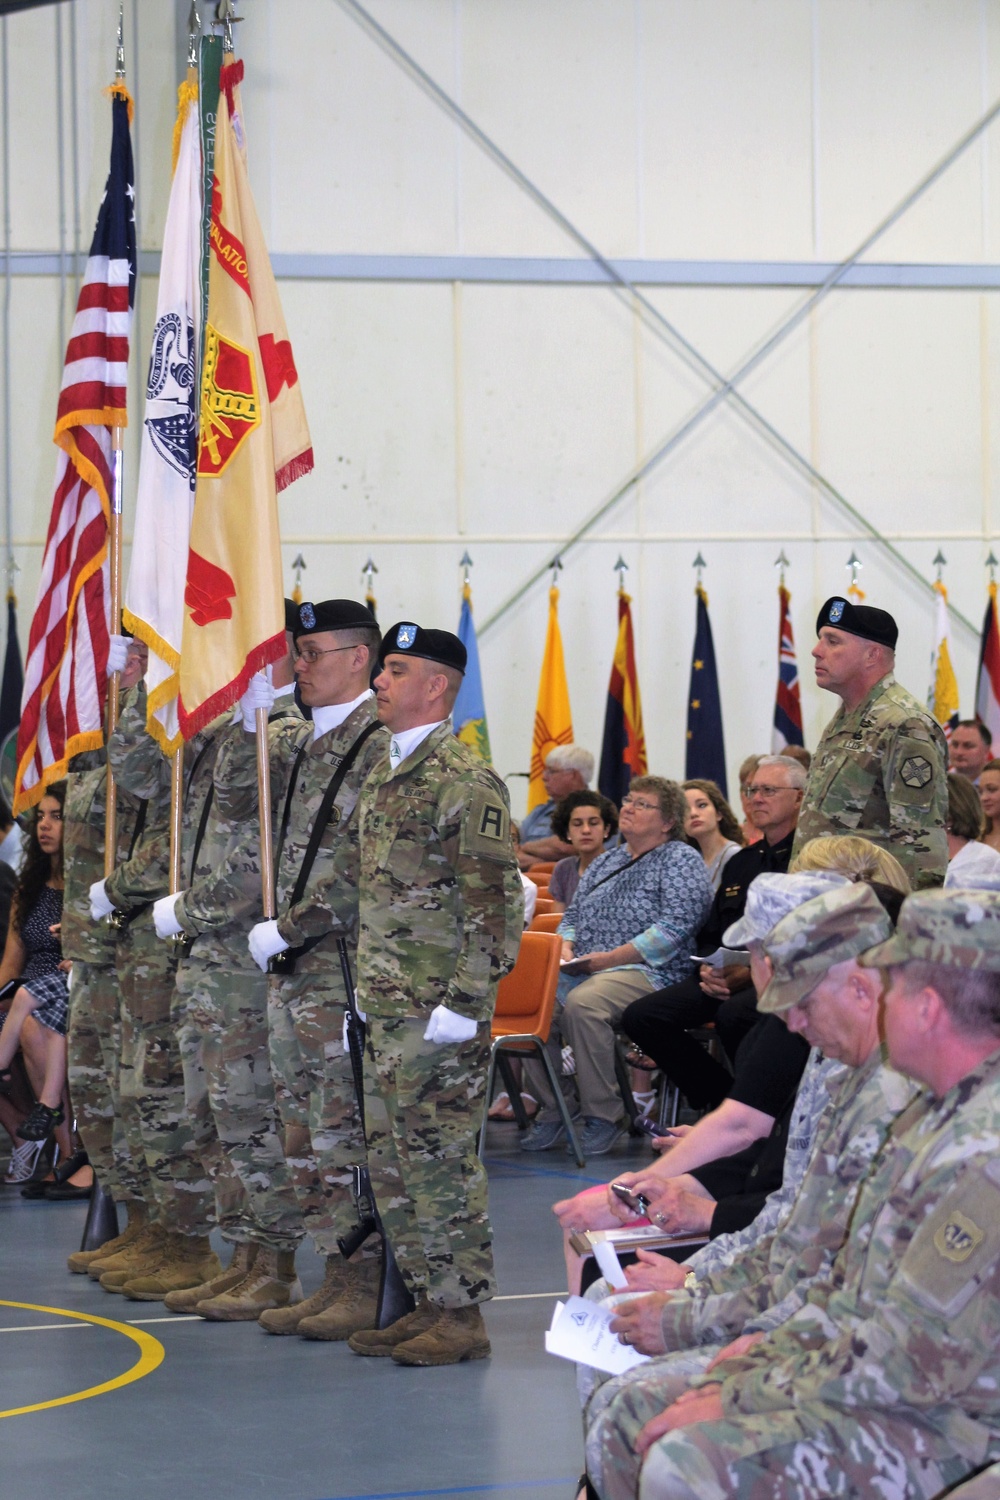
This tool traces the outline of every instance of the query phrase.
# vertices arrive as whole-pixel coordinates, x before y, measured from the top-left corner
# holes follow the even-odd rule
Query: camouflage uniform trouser
[[[490,1023],[481,1023],[474,1038],[456,1047],[423,1041],[427,1018],[369,1018],[365,1095],[370,1170],[375,1199],[400,1270],[410,1290],[445,1308],[484,1302],[496,1294],[486,1174],[477,1152],[477,1132],[482,1117],[490,1043]]]
[[[270,990],[267,1009],[270,1058],[280,1119],[285,1127],[299,1128],[300,1138],[287,1157],[304,1227],[322,1255],[338,1254],[338,1238],[347,1235],[358,1223],[353,1187],[353,1167],[365,1164],[365,1151],[349,1054],[343,1043],[344,1002],[342,988],[319,972],[287,974]],[[375,1256],[378,1247],[373,1237],[366,1244],[365,1253]],[[301,1138],[307,1130],[309,1141]]]
[[[922,1425],[916,1412],[908,1419],[899,1414],[856,1408],[846,1409],[819,1402],[805,1402],[791,1410],[690,1425],[659,1439],[646,1454],[636,1481],[637,1460],[631,1445],[640,1426],[680,1394],[680,1366],[672,1384],[665,1379],[653,1400],[645,1395],[642,1378],[631,1380],[607,1410],[600,1493],[603,1500],[733,1500],[856,1500],[860,1496],[889,1500],[930,1500],[969,1472],[970,1463],[955,1456],[946,1438]],[[617,1406],[620,1422],[610,1421]],[[625,1473],[618,1466],[625,1457]]]
[[[118,944],[117,968],[121,991],[122,1048],[120,1077],[123,1107],[133,1106],[137,1111],[141,1141],[152,1184],[158,1218],[166,1230],[190,1236],[205,1236],[216,1221],[212,1185],[200,1157],[200,1144],[185,1109],[182,1067],[172,1012],[174,997],[174,962],[168,945],[155,937],[148,912],[127,928]]]
[[[68,1083],[80,1134],[98,1179],[116,1202],[136,1201],[153,1203],[152,1187],[143,1152],[138,1114],[129,1101],[123,1111],[120,1093],[121,1020],[118,978],[115,969],[73,961],[69,994],[68,1055]]]
[[[227,1238],[283,1250],[294,1250],[303,1237],[302,1219],[279,1134],[275,1092],[268,1055],[267,977],[256,970],[251,974],[206,963],[195,956],[180,965],[176,988],[184,1006],[178,1034],[187,1107],[200,1140],[212,1136],[214,1148],[200,1150],[216,1189],[217,1209]],[[236,1211],[227,1215],[222,1201],[233,1172],[242,1186],[234,1191]]]

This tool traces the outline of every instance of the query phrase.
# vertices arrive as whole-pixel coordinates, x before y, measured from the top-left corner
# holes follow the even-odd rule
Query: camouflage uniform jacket
[[[89,886],[104,877],[105,823],[107,800],[107,775],[104,751],[87,751],[75,757],[68,775],[63,816],[64,893],[60,935],[63,957],[68,960],[107,966],[114,965],[117,933],[105,923],[94,923],[90,914]],[[117,863],[128,858],[139,803],[129,793],[119,791],[117,799]]]
[[[724,1270],[700,1280],[691,1294],[671,1300],[663,1309],[662,1323],[667,1349],[680,1349],[696,1343],[724,1342],[743,1332],[766,1331],[780,1325],[804,1303],[811,1286],[829,1275],[834,1258],[846,1239],[851,1212],[862,1184],[884,1144],[892,1123],[915,1095],[915,1084],[882,1062],[881,1048],[876,1047],[871,1058],[839,1079],[818,1126],[813,1154],[792,1208],[783,1225]]]
[[[937,1101],[922,1093],[894,1124],[886,1148],[860,1192],[848,1236],[827,1282],[813,1290],[804,1308],[747,1355],[735,1361],[720,1391],[726,1416],[784,1410],[804,1402],[823,1402],[844,1410],[910,1412],[942,1435],[952,1451],[975,1466],[1000,1452],[1000,1178],[1000,1056],[998,1049]]]
[[[386,756],[363,789],[360,807],[361,859],[359,965],[359,1005],[377,1018],[425,1016],[439,1004],[479,1022],[492,1016],[497,983],[514,966],[523,928],[523,892],[512,844],[507,789],[496,773],[454,736],[449,722],[435,728],[393,771]]]
[[[245,943],[245,931],[263,916],[259,835],[259,806],[254,737],[245,736],[241,723],[223,724],[207,745],[198,769],[197,786],[191,778],[185,802],[182,867],[183,893],[175,905],[175,916],[184,933],[195,940],[183,963],[207,963],[214,967],[239,968],[258,973]],[[269,714],[269,742],[287,724],[301,728],[303,718],[291,699]],[[195,846],[207,795],[212,797],[194,868]],[[243,752],[245,739],[254,752],[249,758]]]
[[[337,769],[359,735],[376,720],[374,698],[370,696],[353,710],[342,724],[313,740],[311,723],[285,719],[272,738],[272,811],[277,838],[287,804],[290,818],[280,851],[276,850],[276,905],[279,934],[295,949],[308,942],[312,947],[298,958],[297,971],[330,972],[333,944],[340,935],[355,943],[357,930],[359,862],[357,808],[362,785],[387,748],[388,735],[380,726],[364,743],[337,794],[332,813],[320,843],[301,899],[291,908],[290,902],[318,811]],[[244,735],[244,745],[229,745],[219,780],[234,788],[246,776],[248,757],[254,753],[252,739]],[[289,803],[289,781],[301,747],[306,751],[299,763]]]
[[[947,813],[947,745],[941,728],[909,692],[898,684],[891,672],[875,684],[862,703],[849,713],[843,704],[827,726],[814,754],[801,809],[792,854],[793,861],[808,839],[831,834],[859,834],[886,848],[900,861],[915,888],[942,884],[948,859],[945,825]]]

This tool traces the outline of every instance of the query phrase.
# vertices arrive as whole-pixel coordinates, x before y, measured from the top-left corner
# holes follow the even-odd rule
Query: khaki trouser
[[[565,994],[565,1004],[557,1005],[547,1045],[557,1077],[561,1071],[561,1048],[566,1042],[572,1047],[576,1066],[575,1078],[564,1078],[564,1089],[569,1097],[576,1091],[582,1116],[615,1123],[623,1117],[624,1108],[615,1073],[615,1037],[613,1027],[632,1000],[653,992],[654,986],[639,969],[612,969],[573,982],[567,976],[560,980],[560,998]],[[537,1118],[546,1121],[560,1118],[542,1068],[538,1063],[526,1062],[524,1088],[539,1100],[542,1107]]]

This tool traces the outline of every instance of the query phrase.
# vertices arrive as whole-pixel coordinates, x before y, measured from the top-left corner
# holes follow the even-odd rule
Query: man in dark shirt
[[[634,1001],[622,1014],[622,1029],[676,1084],[694,1109],[715,1108],[728,1094],[733,1080],[729,1074],[687,1030],[713,1021],[728,1056],[732,1060],[741,1041],[756,1021],[756,997],[748,967],[703,965],[689,978]],[[709,916],[699,933],[697,951],[707,957],[719,950],[724,932],[743,915],[749,883],[761,872],[783,873],[787,870],[806,778],[803,767],[787,756],[768,756],[759,761],[747,793],[755,824],[764,834],[760,841],[732,856],[726,866]]]

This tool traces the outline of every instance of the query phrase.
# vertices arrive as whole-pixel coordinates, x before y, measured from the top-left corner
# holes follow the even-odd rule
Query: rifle
[[[353,1191],[358,1214],[358,1224],[349,1234],[338,1239],[338,1246],[345,1259],[349,1259],[374,1232],[380,1236],[382,1248],[381,1272],[376,1315],[376,1328],[383,1329],[415,1309],[415,1302],[401,1275],[379,1214],[372,1189],[369,1170],[366,1164],[353,1166]],[[340,936],[337,943],[347,1000],[346,1024],[348,1044],[361,1127],[367,1146],[364,1099],[363,1058],[365,1027],[358,1012],[346,940]]]

